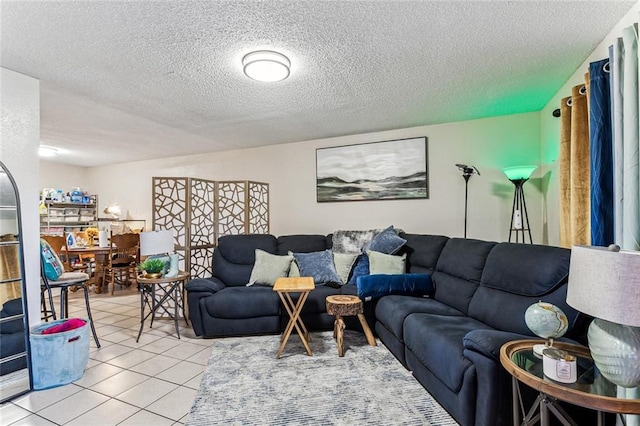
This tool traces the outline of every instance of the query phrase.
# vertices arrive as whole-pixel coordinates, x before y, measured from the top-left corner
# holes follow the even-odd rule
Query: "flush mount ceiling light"
[[[287,57],[277,52],[264,50],[252,52],[244,56],[242,63],[244,68],[244,72],[248,77],[258,81],[269,82],[275,82],[283,80],[289,76],[291,63]]]
[[[42,145],[44,146],[39,146],[39,156],[42,157],[53,157],[57,155],[58,154],[58,150],[54,147],[46,146]]]

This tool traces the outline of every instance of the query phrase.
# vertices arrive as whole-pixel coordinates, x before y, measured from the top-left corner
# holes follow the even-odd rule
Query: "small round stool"
[[[367,339],[368,344],[372,346],[376,346],[376,342],[363,314],[363,305],[362,301],[359,297],[350,295],[332,295],[326,297],[326,310],[328,314],[336,317],[334,325],[334,336],[337,340],[338,349],[338,353],[340,357],[344,356],[343,337],[343,333],[345,326],[343,316],[352,316],[357,315]]]

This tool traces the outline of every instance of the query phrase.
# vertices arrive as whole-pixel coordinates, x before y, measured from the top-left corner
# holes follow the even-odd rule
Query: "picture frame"
[[[316,194],[318,203],[330,202],[411,199],[427,199],[429,195],[427,137],[422,137],[411,138],[349,145],[316,149]]]

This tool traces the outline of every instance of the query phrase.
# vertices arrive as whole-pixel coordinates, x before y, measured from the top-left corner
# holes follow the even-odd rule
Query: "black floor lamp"
[[[529,166],[521,166],[505,168],[501,170],[515,186],[509,233],[509,242],[511,242],[512,234],[515,233],[515,242],[518,243],[520,233],[522,233],[522,243],[526,243],[526,235],[528,235],[530,244],[533,244],[523,188],[524,183],[528,180],[530,176],[537,167],[534,164]]]
[[[474,174],[480,175],[480,173],[475,166],[469,166],[462,164],[456,164],[459,170],[463,172],[463,177],[465,181],[465,204],[464,211],[465,209],[464,218],[464,238],[467,239],[467,221],[468,199],[468,184],[470,177]]]

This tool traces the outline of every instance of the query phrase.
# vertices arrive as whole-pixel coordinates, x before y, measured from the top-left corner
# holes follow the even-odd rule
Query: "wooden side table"
[[[173,320],[178,339],[180,339],[178,320],[178,313],[181,308],[184,315],[185,322],[189,325],[186,315],[184,300],[184,286],[186,281],[189,277],[189,273],[180,271],[176,277],[146,278],[138,276],[137,281],[141,299],[141,320],[140,327],[136,342],[138,342],[143,329],[145,320],[151,315],[151,320],[150,327],[152,327],[157,312],[161,309]],[[164,304],[169,301],[173,301],[173,313]],[[156,287],[162,290],[161,295],[156,291]],[[145,314],[145,306],[149,307],[149,312]]]
[[[513,424],[527,426],[533,424],[539,419],[542,426],[549,426],[550,412],[565,425],[576,425],[559,404],[558,400],[598,411],[598,426],[604,426],[604,412],[631,414],[640,414],[640,400],[617,398],[617,386],[598,373],[594,365],[588,348],[568,343],[554,342],[553,347],[562,349],[577,357],[578,367],[578,379],[576,383],[568,384],[557,382],[545,376],[543,372],[543,360],[533,353],[533,344],[539,344],[541,340],[519,340],[505,343],[500,349],[500,360],[502,365],[512,376],[513,418]],[[519,381],[540,392],[534,404],[526,414],[521,419],[520,407],[522,403],[519,387]]]
[[[336,316],[334,327],[334,337],[337,339],[338,353],[340,357],[344,356],[343,335],[345,327],[343,316],[357,316],[361,324],[369,345],[376,346],[376,342],[363,314],[363,305],[362,301],[359,297],[351,295],[332,295],[326,297],[326,306],[327,314]]]
[[[276,291],[284,306],[290,318],[281,338],[281,344],[275,358],[280,358],[293,329],[295,327],[308,355],[312,357],[312,352],[308,344],[309,334],[300,316],[304,304],[310,292],[316,288],[312,277],[281,277],[276,280],[272,291]],[[298,300],[294,303],[290,293],[300,293]]]

